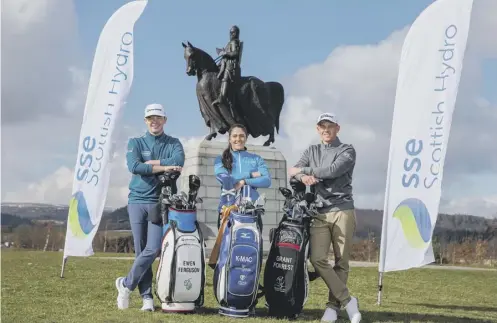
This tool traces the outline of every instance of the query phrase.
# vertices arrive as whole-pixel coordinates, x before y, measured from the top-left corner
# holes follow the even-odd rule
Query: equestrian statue
[[[275,141],[274,129],[279,133],[279,120],[284,101],[284,90],[282,84],[275,82],[265,82],[254,76],[241,76],[241,62],[243,50],[243,42],[239,39],[240,31],[237,26],[232,26],[230,30],[230,40],[224,48],[215,50],[219,56],[215,59],[199,48],[194,47],[190,42],[182,43],[187,67],[186,72],[188,76],[197,76],[196,92],[201,114],[205,121],[206,126],[211,130],[205,139],[210,140],[216,137],[217,133],[225,134],[232,124],[239,123],[245,125],[251,137],[270,136],[263,146],[268,146]]]

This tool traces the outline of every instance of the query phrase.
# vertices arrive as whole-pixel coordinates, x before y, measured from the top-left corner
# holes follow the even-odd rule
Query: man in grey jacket
[[[349,265],[349,256],[356,225],[356,217],[351,182],[356,160],[356,151],[352,145],[342,143],[337,136],[340,129],[336,116],[331,113],[323,113],[317,119],[317,130],[321,139],[321,143],[312,145],[305,150],[297,164],[289,170],[289,175],[310,186],[314,185],[318,200],[323,201],[323,208],[317,209],[319,213],[313,221],[310,230],[310,260],[318,274],[323,278],[329,290],[327,307],[321,321],[326,322],[335,322],[337,318],[337,313],[340,309],[345,308],[352,323],[358,323],[361,319],[357,298],[350,295],[346,285],[348,277]],[[331,266],[328,259],[329,246],[332,245],[335,258],[335,267]]]

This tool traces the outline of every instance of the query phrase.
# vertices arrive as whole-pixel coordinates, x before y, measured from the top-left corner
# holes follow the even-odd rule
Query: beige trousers
[[[348,277],[349,267],[349,257],[351,249],[352,241],[356,226],[356,216],[354,208],[348,210],[336,211],[320,214],[314,219],[310,229],[310,261],[319,275],[323,278],[329,290],[329,294],[327,306],[338,310],[346,305],[350,300],[350,295],[346,285]],[[331,244],[334,253],[335,263],[333,268],[329,262],[328,255]]]

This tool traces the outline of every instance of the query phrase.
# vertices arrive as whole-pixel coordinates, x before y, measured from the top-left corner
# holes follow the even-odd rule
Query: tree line
[[[451,231],[439,229],[435,231],[432,241],[437,264],[467,264],[497,266],[497,234],[495,229],[490,228],[483,232],[474,232],[462,230]],[[50,222],[30,222],[11,227],[2,225],[2,243],[11,242],[15,248],[48,251],[58,251],[64,248],[66,225],[55,225]],[[96,252],[105,252],[134,254],[134,245],[132,236],[130,231],[121,231],[109,230],[109,224],[101,221],[101,225],[93,241],[93,247]],[[351,254],[351,259],[356,261],[379,262],[380,235],[373,230],[357,231]],[[330,257],[334,257],[331,250]]]

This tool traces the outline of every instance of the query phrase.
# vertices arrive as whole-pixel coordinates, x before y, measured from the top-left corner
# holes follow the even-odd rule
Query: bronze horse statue
[[[205,121],[206,126],[211,130],[205,139],[210,140],[216,137],[217,133],[225,134],[232,124],[239,123],[245,125],[250,135],[255,138],[269,135],[269,139],[263,145],[268,146],[275,141],[274,129],[279,133],[279,119],[284,101],[284,88],[279,82],[264,82],[253,76],[242,76],[235,82],[230,85],[227,104],[212,104],[219,96],[221,85],[221,81],[217,78],[219,67],[211,56],[204,51],[187,42],[187,44],[182,43],[184,50],[184,57],[186,61],[186,75],[191,76],[197,75],[196,93],[201,114]]]

